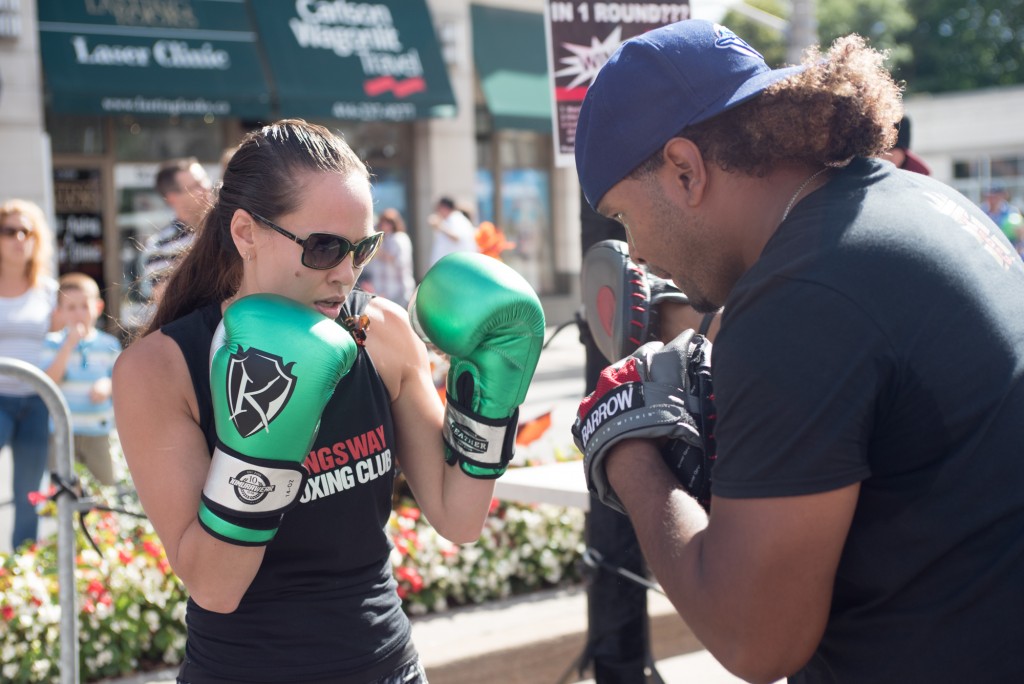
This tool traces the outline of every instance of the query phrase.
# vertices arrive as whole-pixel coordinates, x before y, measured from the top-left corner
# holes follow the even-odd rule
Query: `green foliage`
[[[911,92],[946,92],[1024,83],[1024,0],[907,0],[908,9],[917,21],[906,36],[915,57],[903,75]]]
[[[75,578],[78,608],[80,670],[84,681],[130,673],[146,663],[177,662],[183,652],[185,640],[184,611],[186,598],[185,589],[171,572],[164,551],[150,525],[143,519],[112,513],[92,513],[87,517],[89,530],[101,552],[92,549],[80,528],[76,529],[78,552],[76,559]],[[53,538],[37,544],[25,544],[14,553],[0,556],[0,680],[13,684],[58,681],[60,674],[60,632],[61,610],[58,593],[56,544]]]
[[[730,9],[724,15],[721,23],[735,32],[763,55],[767,63],[775,68],[787,63],[787,38],[784,32],[779,31],[752,17],[750,13],[746,13],[738,9]],[[779,0],[748,0],[744,4],[750,8],[784,20],[788,19],[788,12],[785,5]]]
[[[854,33],[866,37],[872,46],[888,53],[888,65],[896,79],[905,82],[907,93],[960,91],[1024,83],[1024,0],[817,0],[818,40],[824,51],[839,37]],[[759,50],[773,67],[786,63],[786,35],[752,18],[746,8],[751,7],[785,19],[789,18],[788,5],[778,0],[748,0],[738,9],[730,9],[721,20]]]
[[[889,52],[888,64],[896,77],[911,63],[913,54],[910,46],[905,39],[907,34],[915,26],[915,19],[908,10],[906,0],[859,0],[855,2],[848,0],[818,0],[819,41],[825,50],[837,38],[854,33],[866,38],[872,47]]]

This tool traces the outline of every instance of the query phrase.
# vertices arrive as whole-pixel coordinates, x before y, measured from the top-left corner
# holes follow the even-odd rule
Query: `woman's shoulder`
[[[380,328],[387,328],[388,334],[401,334],[405,332],[411,333],[412,329],[407,311],[398,304],[387,298],[375,296],[366,304],[364,311],[372,322],[379,322]]]
[[[149,388],[173,386],[176,380],[189,375],[183,372],[184,360],[181,350],[174,340],[160,331],[154,331],[133,342],[119,354],[115,367],[115,379],[122,378],[130,385]]]
[[[408,314],[404,308],[388,299],[380,297],[374,297],[365,308],[366,338],[365,346],[372,359],[378,372],[385,381],[393,397],[398,395],[400,379],[407,365],[412,364],[419,354],[422,343],[414,331]]]

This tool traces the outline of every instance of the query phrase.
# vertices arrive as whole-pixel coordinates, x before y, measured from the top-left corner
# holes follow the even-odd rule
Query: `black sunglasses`
[[[26,240],[34,235],[34,231],[23,227],[18,227],[2,226],[0,229],[0,236],[7,237],[17,237]]]
[[[360,268],[364,266],[375,256],[385,233],[377,232],[353,244],[349,239],[333,234],[323,233],[311,233],[307,238],[301,238],[266,218],[250,210],[251,216],[302,247],[301,263],[306,267],[317,270],[326,270],[336,267],[351,252],[353,256],[353,267]]]

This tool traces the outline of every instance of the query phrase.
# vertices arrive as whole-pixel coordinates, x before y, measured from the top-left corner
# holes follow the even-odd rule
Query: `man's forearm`
[[[834,516],[851,516],[856,499],[855,488],[779,501],[713,500],[714,525],[697,502],[677,482],[652,440],[623,440],[606,459],[606,477],[629,514],[646,561],[672,603],[698,639],[728,670],[751,682],[773,682],[798,670],[809,658],[822,637],[831,599],[831,585],[844,536],[832,534]],[[781,534],[777,531],[793,528],[793,518],[806,519],[812,519],[806,537]],[[808,544],[821,551],[817,557],[807,549]]]
[[[607,460],[606,469],[609,481],[628,511],[647,563],[668,597],[687,624],[704,646],[723,663],[728,665],[729,651],[743,641],[737,633],[737,623],[743,620],[742,615],[734,612],[729,592],[724,590],[730,581],[728,572],[710,567],[712,560],[706,556],[704,546],[708,518],[703,508],[682,487],[665,464],[653,441],[645,440],[624,440]]]

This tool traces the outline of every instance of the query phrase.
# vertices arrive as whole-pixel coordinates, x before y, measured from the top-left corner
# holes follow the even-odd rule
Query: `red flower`
[[[401,517],[416,521],[420,519],[421,516],[421,512],[418,508],[410,506],[404,506],[398,509],[397,514]]]
[[[36,506],[48,500],[56,491],[56,487],[52,485],[46,492],[42,491],[37,491],[29,492],[27,496],[31,505]]]
[[[155,558],[160,558],[163,552],[162,547],[158,544],[150,540],[146,540],[148,541],[143,542],[143,547],[146,552],[151,556]]]
[[[90,594],[97,597],[103,594],[105,590],[103,583],[96,579],[94,579],[87,585],[86,591]]]
[[[82,612],[84,613],[91,614],[95,612],[95,606],[92,600],[86,597],[82,602]]]
[[[408,596],[408,592],[403,586],[399,585],[397,588],[397,593],[400,598],[404,600]]]
[[[133,556],[125,550],[119,550],[119,559],[121,563],[127,565],[133,560]]]
[[[11,621],[15,616],[15,611],[13,607],[5,604],[0,609],[0,616],[7,622]]]
[[[489,509],[489,515],[493,515],[498,509],[500,505],[500,501],[496,498],[492,498]]]
[[[420,574],[415,568],[404,567],[400,567],[395,570],[395,573],[401,581],[407,582],[414,593],[418,593],[424,586],[424,582]]]

